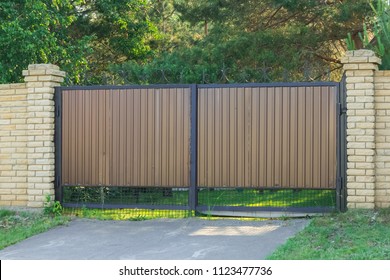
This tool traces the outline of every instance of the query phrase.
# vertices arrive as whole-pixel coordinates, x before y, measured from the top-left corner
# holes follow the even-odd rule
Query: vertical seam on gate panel
[[[327,160],[328,163],[326,168],[327,172],[326,183],[327,181],[327,186],[329,189],[330,185],[330,180],[329,182],[330,174],[330,170],[329,166],[330,158],[330,152],[331,148],[329,136],[330,134],[331,124],[330,119],[331,121],[331,114],[330,116],[331,110],[330,112],[331,100],[331,87],[326,87],[328,88],[327,93],[327,113],[328,117],[327,124],[327,140],[326,138],[327,144],[327,152],[326,156]]]
[[[85,139],[86,135],[86,124],[85,126],[86,118],[86,97],[85,90],[83,90],[82,93],[82,106],[83,110],[82,123],[82,138]],[[87,176],[84,163],[86,162],[86,157],[85,153],[86,149],[86,141],[82,141],[84,142],[82,148],[81,160],[82,164],[82,169],[81,169],[83,174],[82,177],[83,181],[82,179],[83,184],[85,184]]]
[[[62,107],[62,89],[59,87],[55,87],[55,110],[56,108],[55,117],[55,139],[54,137],[55,143],[55,200],[62,202],[63,197],[62,194],[62,111],[61,113]]]
[[[307,154],[306,140],[307,136],[305,135],[304,134],[302,141],[303,141],[303,145],[302,145],[305,150],[304,154],[302,157],[303,165],[302,163],[303,184],[303,188],[306,188],[307,174],[306,166]],[[307,102],[307,95],[306,88],[305,86],[305,90],[303,93],[303,106],[302,111],[304,123],[302,125],[306,131],[307,127],[307,118],[306,114]],[[299,89],[298,88],[297,91],[297,95],[299,91]],[[297,100],[297,103],[298,105],[298,101]],[[297,99],[298,100],[298,96]]]
[[[323,127],[322,120],[324,112],[323,107],[323,100],[322,87],[319,87],[320,95],[320,112],[319,137],[319,143],[320,141],[319,150],[319,159],[320,157],[319,164],[319,184],[321,188],[322,186],[323,173],[322,175],[323,158],[322,152],[323,146],[323,138],[322,140],[323,134]]]
[[[268,95],[268,89],[265,89],[265,102],[266,106],[265,107],[265,111],[264,115],[265,115],[264,129],[266,136],[265,134],[264,152],[264,156],[265,162],[267,162],[268,152],[268,148],[267,150],[268,144],[268,139],[267,135],[268,129],[268,111],[269,113],[268,106],[269,108],[268,103],[269,102]],[[265,186],[269,185],[268,184],[268,164],[265,164],[265,169],[264,167],[265,173],[265,180],[264,178]]]
[[[188,204],[191,211],[195,211],[197,204],[197,164],[198,166],[197,157],[197,141],[198,123],[197,125],[198,117],[198,92],[197,85],[191,85],[190,90],[190,126],[191,124],[190,133],[190,181],[189,200]]]

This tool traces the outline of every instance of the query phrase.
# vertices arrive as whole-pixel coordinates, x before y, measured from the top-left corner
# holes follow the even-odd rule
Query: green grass
[[[385,209],[376,211],[368,210],[350,210],[346,213],[334,214],[327,216],[314,218],[308,226],[294,237],[290,239],[270,256],[269,259],[282,260],[310,260],[314,259],[327,260],[367,260],[390,259],[390,209]]]
[[[65,209],[65,213],[78,217],[99,219],[130,220],[138,221],[159,218],[182,218],[195,216],[194,212],[186,210],[163,210],[157,209],[153,210],[140,208],[136,209],[132,209],[126,208],[126,205],[164,205],[187,206],[189,193],[188,189],[174,189],[156,187],[152,188],[110,187],[64,187],[64,203],[76,203],[79,208],[69,208]],[[246,188],[200,188],[198,191],[198,206],[207,206],[211,212],[215,206],[236,206],[259,207],[278,207],[282,208],[293,207],[335,207],[335,190],[288,190],[284,189],[274,190],[265,190]],[[108,204],[115,205],[120,205],[125,209],[102,209],[103,206]],[[88,203],[95,204],[95,209],[89,209],[84,206]]]
[[[102,220],[119,220],[140,221],[153,219],[164,218],[185,218],[194,216],[193,211],[181,210],[163,210],[155,209],[157,210],[143,209],[91,209],[83,207],[81,208],[64,208],[64,214],[81,218],[86,218]]]
[[[90,218],[94,218],[104,220],[108,219],[121,220],[145,220],[157,218],[182,218],[194,216],[194,212],[186,210],[134,209],[126,208],[126,205],[166,205],[187,206],[189,193],[188,189],[180,189],[158,188],[104,187],[64,187],[64,203],[77,203],[79,208],[71,208],[65,209],[65,213],[79,217]],[[207,206],[211,212],[215,206],[236,206],[259,207],[278,207],[282,208],[293,207],[335,207],[335,190],[288,190],[284,189],[274,190],[263,190],[246,188],[201,188],[198,192],[198,206]],[[125,209],[102,209],[103,206],[108,204],[115,205],[120,205]],[[96,209],[89,209],[84,206],[88,203],[95,204]]]
[[[0,209],[0,249],[2,249],[34,235],[41,233],[59,225],[65,224],[71,218],[62,216],[53,217],[39,212],[21,211],[17,211],[4,209]]]
[[[218,206],[232,206],[267,207],[304,207],[327,206],[331,207],[335,205],[335,191],[331,190],[282,190],[267,190],[245,189],[236,189],[231,189],[216,190],[210,189],[202,189],[198,194],[199,205]]]
[[[203,188],[198,191],[198,205],[212,206],[236,206],[271,207],[307,207],[324,206],[335,207],[335,190],[300,190],[296,191],[283,189],[279,190],[263,190],[246,188]],[[112,187],[64,187],[64,202],[79,203],[82,207],[83,203],[110,204],[137,204],[160,205],[180,205],[184,206],[188,204],[188,189],[184,189],[144,188]]]

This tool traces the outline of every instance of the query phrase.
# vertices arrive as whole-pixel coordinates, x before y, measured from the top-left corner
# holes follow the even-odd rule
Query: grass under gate
[[[2,249],[34,235],[44,232],[56,226],[64,224],[71,219],[65,216],[58,216],[54,217],[46,215],[41,212],[31,211],[17,211],[4,209],[0,209],[0,249]]]
[[[266,190],[246,188],[200,188],[198,192],[198,205],[215,206],[283,207],[311,207],[324,206],[331,207],[335,206],[335,190],[328,190],[304,189],[300,190],[282,189]],[[64,187],[64,203],[79,203],[82,207],[83,203],[110,204],[126,204],[173,205],[188,205],[188,197],[189,193],[188,189],[149,188],[111,187]]]
[[[328,215],[323,217],[315,217],[305,229],[294,237],[290,239],[273,253],[268,259],[275,260],[345,260],[390,260],[390,209],[377,210],[379,211],[367,210],[350,210],[345,213]]]
[[[64,203],[76,203],[79,208],[69,208],[65,209],[66,213],[80,217],[104,219],[129,220],[143,220],[157,218],[180,218],[191,217],[197,215],[194,211],[184,210],[167,210],[158,209],[158,205],[171,206],[187,206],[189,193],[188,189],[166,188],[141,188],[119,187],[64,187]],[[202,188],[198,190],[198,205],[207,207],[208,211],[213,211],[215,206],[235,206],[258,207],[277,207],[281,208],[308,207],[335,207],[335,190],[289,190],[283,189],[267,190],[244,188]],[[107,205],[113,206],[118,205],[123,209],[102,209]],[[152,206],[156,205],[156,209],[142,209],[142,205],[148,205]],[[85,206],[89,203],[94,204],[95,209],[90,209]],[[126,205],[132,205],[132,208],[126,208]],[[140,208],[136,209],[139,204]]]

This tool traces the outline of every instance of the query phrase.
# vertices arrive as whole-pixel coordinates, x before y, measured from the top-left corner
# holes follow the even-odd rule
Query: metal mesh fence
[[[205,209],[214,211],[223,210],[234,211],[244,207],[248,211],[254,211],[276,209],[283,211],[293,211],[297,209],[309,211],[321,209],[335,210],[336,200],[336,190],[284,189],[234,188],[199,188],[197,194],[198,212],[190,210],[188,202],[190,193],[188,188],[145,188],[123,187],[81,187],[63,187],[63,203],[66,208],[66,213],[81,217],[91,217],[103,219],[140,220],[155,218],[184,218],[204,214]],[[239,212],[235,212],[235,216],[239,216]]]
[[[123,187],[86,187],[76,186],[74,187],[68,186],[63,188],[63,203],[66,208],[65,212],[72,215],[87,218],[91,217],[103,219],[140,220],[155,218],[182,218],[195,215],[188,209],[188,198],[189,192],[188,188],[145,188]]]
[[[216,206],[226,206],[257,207],[293,208],[295,207],[304,208],[331,207],[335,207],[335,200],[336,194],[335,190],[326,190],[290,189],[267,189],[245,188],[203,188],[198,190],[198,205],[211,207]]]
[[[140,209],[118,208],[113,209],[93,208],[89,208],[85,206],[80,208],[76,207],[66,207],[63,213],[82,218],[91,218],[105,220],[125,220],[138,221],[161,218],[184,218],[196,216],[193,211],[185,210],[179,210],[149,209]]]
[[[78,187],[64,187],[63,192],[63,202],[81,205],[86,204],[98,204],[102,206],[107,205],[155,205],[188,206],[188,195],[189,193],[188,188],[143,188],[121,187]]]

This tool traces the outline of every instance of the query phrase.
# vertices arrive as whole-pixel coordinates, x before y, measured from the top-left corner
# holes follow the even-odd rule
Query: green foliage
[[[92,53],[87,57],[89,69],[87,73],[92,74],[82,79],[86,79],[91,83],[102,83],[102,74],[106,71],[109,63],[120,63],[124,61],[141,61],[153,53],[149,45],[150,38],[154,37],[156,33],[156,28],[149,18],[149,14],[151,7],[150,1],[144,0],[134,0],[130,1],[126,0],[86,0],[79,9],[83,12],[78,14],[75,24],[75,28],[79,34],[88,35],[94,35],[89,45],[92,49]]]
[[[61,216],[63,212],[63,208],[60,202],[59,201],[55,201],[53,202],[50,195],[46,195],[46,200],[44,204],[44,214],[48,215],[57,216]]]
[[[345,213],[340,213],[322,217],[314,217],[309,226],[295,236],[290,239],[270,256],[269,259],[305,260],[318,259],[334,260],[338,259],[357,260],[382,260],[390,258],[390,237],[388,233],[390,222],[390,213],[389,209],[383,209],[378,211],[366,210],[356,210],[352,209]]]
[[[151,51],[148,42],[149,36],[153,36],[154,28],[148,17],[149,1],[143,0],[135,0],[131,1],[123,0],[67,0],[59,1],[37,0],[20,0],[12,1],[8,0],[0,2],[0,60],[0,83],[21,81],[21,72],[31,63],[49,63],[57,64],[63,70],[67,72],[67,82],[73,84],[78,84],[85,80],[85,76],[88,71],[94,73],[92,80],[99,82],[99,75],[106,70],[108,63],[117,63],[129,60],[144,59]]]
[[[370,48],[374,50],[382,59],[381,69],[390,69],[390,13],[389,15],[390,10],[390,6],[388,1],[384,0],[378,0],[376,8],[371,2],[371,7],[375,14],[375,20],[373,26],[374,39],[370,43]]]
[[[245,189],[228,188],[216,189],[205,188],[198,191],[198,204],[212,207],[217,206],[246,206],[269,207],[335,207],[335,190],[267,190]],[[187,190],[170,190],[162,188],[142,188],[120,187],[107,187],[103,188],[91,187],[67,187],[63,189],[64,197],[64,203],[69,203],[81,205],[89,203],[102,206],[105,204],[118,205],[122,204],[129,205],[179,205],[183,206],[188,205],[189,194]],[[104,201],[102,200],[101,193],[104,192]]]
[[[347,48],[349,50],[354,50],[356,49],[356,45],[350,33],[348,33],[348,36],[346,40]]]
[[[136,215],[138,216],[131,217],[127,220],[131,221],[144,221],[150,219],[145,215]]]
[[[282,0],[131,0],[66,0],[62,1],[34,0],[8,0],[0,2],[0,83],[21,81],[21,71],[31,63],[54,63],[68,73],[67,84],[93,84],[112,83],[206,83],[255,82],[293,80],[313,80],[327,78],[327,72],[340,69],[339,57],[344,53],[344,39],[351,31],[351,40],[358,48],[358,33],[363,31],[362,18],[369,18],[373,12],[366,0],[325,1],[311,0],[300,1]],[[386,45],[386,38],[380,35],[379,46]],[[387,26],[387,21],[378,22],[381,31]],[[337,73],[333,78],[338,79]]]
[[[140,221],[161,218],[182,218],[193,217],[194,215],[191,211],[187,210],[168,210],[146,209],[92,209],[84,207],[80,208],[65,208],[65,213],[71,215],[78,217],[102,220],[117,220]]]
[[[69,221],[68,217],[61,216],[52,217],[39,212],[29,211],[15,211],[0,209],[0,249],[13,244],[36,234],[41,233],[56,226],[64,224]]]
[[[77,80],[77,76],[86,70],[87,61],[86,57],[90,51],[88,44],[93,36],[73,36],[73,25],[76,19],[75,13],[76,5],[83,1],[44,1],[19,0],[15,1],[4,1],[0,2],[0,50],[0,83],[21,81],[21,72],[31,63],[49,63],[58,64],[63,70],[67,71],[70,78]]]
[[[375,4],[372,0],[369,5],[374,13],[374,18],[368,18],[363,25],[363,30],[358,34],[361,44],[363,48],[367,48],[373,50],[378,56],[382,58],[382,65],[379,67],[382,69],[390,69],[390,6],[388,1],[384,0],[377,0]],[[352,35],[348,34],[347,43],[349,51],[356,49],[356,45],[351,45],[351,36]]]
[[[292,80],[314,80],[327,78],[328,70],[336,70],[342,68],[338,59],[343,53],[342,41],[351,28],[361,30],[361,17],[369,13],[371,9],[365,0],[354,1],[350,0],[328,3],[311,0],[303,1],[268,0],[264,1],[235,0],[189,1],[177,0],[174,6],[182,21],[188,22],[193,27],[192,32],[197,33],[193,41],[187,41],[184,47],[180,46],[142,63],[127,61],[121,64],[111,65],[109,69],[117,83],[221,83],[244,82],[262,82]],[[339,78],[336,74],[335,79]]]

